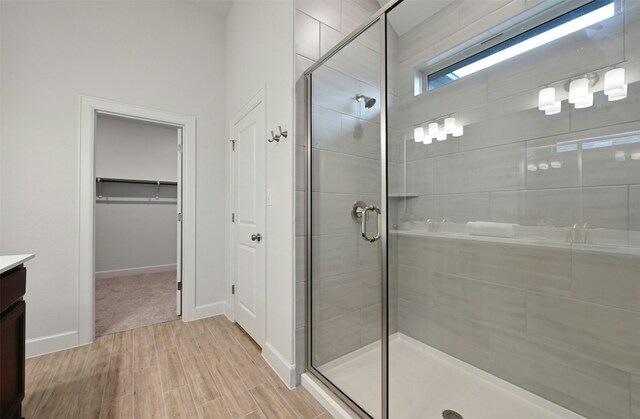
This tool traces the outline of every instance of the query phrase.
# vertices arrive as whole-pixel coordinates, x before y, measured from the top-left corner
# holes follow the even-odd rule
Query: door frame
[[[235,284],[235,250],[234,246],[235,238],[235,227],[231,220],[232,214],[237,213],[236,202],[236,193],[235,158],[232,147],[234,136],[234,126],[255,108],[262,103],[265,108],[265,118],[264,125],[266,130],[266,116],[267,112],[266,95],[266,87],[263,86],[229,121],[229,138],[230,142],[229,147],[230,158],[229,171],[229,218],[230,222],[229,227],[229,235],[230,239],[228,244],[230,265],[229,263],[229,278],[228,295],[230,320],[235,321],[235,313],[236,297],[232,292],[232,288]],[[262,315],[264,324],[265,338],[266,341],[266,295],[267,271],[265,268],[265,298]],[[263,244],[265,247],[265,258],[268,253],[268,237],[265,237]],[[263,174],[266,179],[267,168],[266,147],[265,149],[265,173]],[[265,233],[268,214],[265,207]],[[266,182],[265,184],[265,206],[266,204]],[[265,259],[265,266],[267,262]]]
[[[79,221],[78,260],[79,264],[78,279],[78,345],[90,343],[95,339],[95,163],[94,158],[95,130],[98,113],[138,120],[159,123],[182,129],[183,140],[182,144],[182,179],[177,181],[182,182],[182,255],[182,320],[192,320],[195,314],[196,210],[196,117],[184,115],[99,98],[80,95],[79,158]]]

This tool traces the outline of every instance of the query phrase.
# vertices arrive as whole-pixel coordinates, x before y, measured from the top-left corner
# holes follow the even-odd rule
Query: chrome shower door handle
[[[381,210],[377,207],[373,205],[369,205],[364,208],[362,215],[363,216],[361,228],[361,233],[363,238],[368,241],[372,243],[380,239],[381,237]],[[376,214],[377,222],[377,230],[375,236],[371,237],[367,235],[367,229],[366,227],[369,216],[369,212],[373,212]]]

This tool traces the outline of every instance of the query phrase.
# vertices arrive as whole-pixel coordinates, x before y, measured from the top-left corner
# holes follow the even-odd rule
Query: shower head
[[[356,100],[359,102],[364,102],[365,106],[365,108],[369,109],[373,107],[377,101],[375,100],[377,99],[359,94],[357,95],[356,96]]]

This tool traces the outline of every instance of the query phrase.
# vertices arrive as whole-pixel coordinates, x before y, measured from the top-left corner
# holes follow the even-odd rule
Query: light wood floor
[[[222,315],[187,323],[176,321],[154,325],[100,337],[92,344],[28,359],[26,363],[26,395],[23,405],[23,414],[27,419],[66,418],[259,418],[331,418],[308,393],[301,388],[289,390],[261,357],[259,348],[245,332]]]

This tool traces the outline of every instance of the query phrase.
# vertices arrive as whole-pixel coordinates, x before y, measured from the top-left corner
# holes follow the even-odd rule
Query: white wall
[[[226,52],[227,78],[227,115],[231,117],[262,88],[266,86],[266,131],[277,130],[278,124],[292,133],[293,91],[293,0],[235,1],[227,19],[227,47]],[[294,320],[293,199],[293,162],[294,140],[292,134],[286,140],[267,144],[267,187],[272,193],[272,205],[267,207],[267,225],[265,239],[267,246],[267,265],[266,342],[262,352],[267,360],[288,384],[293,384],[294,358]]]
[[[154,185],[106,183],[99,188],[105,198],[96,202],[95,231],[95,261],[96,279],[109,277],[132,275],[154,271],[175,270],[177,250],[177,232],[176,225],[177,203],[175,202],[177,186],[163,185],[159,189]],[[169,126],[99,114],[96,119],[95,142],[95,167],[96,177],[149,180],[177,181],[177,128]],[[117,198],[138,199],[134,203]],[[153,199],[157,191],[162,199],[158,200]],[[170,202],[166,198],[175,200]]]
[[[26,298],[28,302],[27,333],[29,344],[54,349],[77,344],[78,316],[78,240],[79,94],[88,95],[197,117],[197,219],[196,312],[205,316],[218,310],[225,298],[225,247],[224,240],[226,215],[224,193],[226,182],[225,162],[224,81],[224,20],[189,2],[44,2],[2,1],[2,56],[2,146],[1,167],[2,207],[0,253],[37,253],[37,258],[28,264],[29,275]]]
[[[95,137],[95,173],[97,177],[149,180],[177,181],[177,128],[163,125],[105,115],[98,115],[96,124]]]

